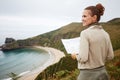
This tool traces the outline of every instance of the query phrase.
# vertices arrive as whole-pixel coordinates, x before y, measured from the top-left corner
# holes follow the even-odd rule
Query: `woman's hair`
[[[97,17],[97,21],[99,21],[101,17],[104,13],[105,8],[104,8],[102,4],[99,3],[95,6],[89,6],[84,9],[86,10],[90,10],[91,12],[91,16],[92,16],[96,15]]]

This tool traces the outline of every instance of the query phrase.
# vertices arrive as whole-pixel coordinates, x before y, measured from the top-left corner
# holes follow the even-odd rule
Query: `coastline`
[[[54,48],[48,47],[34,46],[35,48],[39,48],[44,50],[48,52],[50,55],[50,56],[47,62],[44,63],[46,64],[44,64],[40,67],[36,68],[38,69],[33,70],[28,73],[24,74],[25,75],[19,76],[21,77],[17,79],[20,80],[35,80],[36,77],[44,70],[49,66],[54,64],[60,61],[61,58],[65,56],[65,54],[61,51]]]

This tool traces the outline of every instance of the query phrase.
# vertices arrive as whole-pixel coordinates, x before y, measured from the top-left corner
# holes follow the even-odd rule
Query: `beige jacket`
[[[110,60],[114,57],[113,50],[110,39],[109,34],[105,31],[104,30],[102,27],[103,26],[97,25],[93,25],[91,26],[85,30],[82,31],[80,35],[81,38],[80,43],[80,52],[77,56],[78,64],[78,68],[81,69],[91,69],[96,68],[102,66],[104,66],[106,61],[109,60]]]

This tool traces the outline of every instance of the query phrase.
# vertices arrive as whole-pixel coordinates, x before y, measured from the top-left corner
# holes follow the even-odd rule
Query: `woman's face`
[[[91,16],[91,11],[89,10],[84,10],[83,13],[82,18],[82,22],[83,26],[89,26],[91,24],[96,22],[96,16]]]

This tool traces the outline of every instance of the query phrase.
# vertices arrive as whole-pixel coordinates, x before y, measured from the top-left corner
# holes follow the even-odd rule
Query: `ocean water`
[[[31,71],[41,66],[49,59],[49,55],[46,51],[35,48],[27,48],[23,49],[19,49],[5,52],[0,51],[0,80],[3,79],[9,78],[12,72],[13,73],[14,73],[18,75],[27,71]]]

